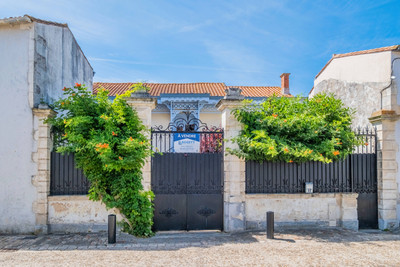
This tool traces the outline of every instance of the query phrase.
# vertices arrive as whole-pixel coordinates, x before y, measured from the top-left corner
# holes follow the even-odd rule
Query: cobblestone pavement
[[[117,244],[107,244],[107,233],[76,234],[31,236],[27,235],[6,235],[0,236],[0,266],[144,266],[269,266],[303,266],[307,265],[320,266],[400,266],[400,232],[364,231],[357,232],[333,228],[328,229],[315,228],[313,229],[290,229],[280,230],[275,233],[275,239],[266,239],[265,232],[248,232],[233,234],[214,232],[197,232],[159,233],[155,237],[144,239],[136,238],[123,233],[117,235]]]

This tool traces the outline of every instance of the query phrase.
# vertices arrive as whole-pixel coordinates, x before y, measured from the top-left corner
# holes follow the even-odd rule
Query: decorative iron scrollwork
[[[207,207],[205,207],[203,208],[198,211],[197,210],[197,214],[198,214],[207,218],[212,215],[216,213],[217,212]]]
[[[168,218],[170,218],[175,215],[179,214],[179,212],[174,209],[170,208],[166,208],[168,209],[165,209],[159,212],[159,214],[163,215]]]
[[[222,131],[222,129],[220,129],[214,126],[212,127],[208,127],[208,125],[197,118],[193,116],[193,112],[187,111],[185,111],[181,113],[185,115],[185,117],[180,117],[176,119],[172,122],[168,124],[165,128],[161,125],[152,127],[152,131],[179,131],[186,132],[207,131]]]

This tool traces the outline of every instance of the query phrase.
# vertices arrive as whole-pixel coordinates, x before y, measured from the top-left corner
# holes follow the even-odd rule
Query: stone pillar
[[[232,98],[226,97],[225,99],[221,99],[217,105],[218,110],[220,110],[222,114],[222,121],[221,123],[224,130],[224,137],[225,141],[224,146],[224,231],[229,232],[245,230],[246,226],[245,221],[245,161],[233,155],[227,153],[226,150],[228,148],[232,149],[237,148],[237,144],[232,143],[230,139],[238,135],[242,127],[242,126],[230,112],[241,105],[241,98]]]
[[[399,116],[392,110],[381,110],[372,114],[370,121],[377,129],[377,143],[378,175],[377,179],[378,185],[378,221],[380,229],[392,229],[399,226],[399,222],[397,219],[397,208],[396,210],[398,194],[396,177],[398,170],[398,166],[396,156],[397,151],[398,153],[398,145],[395,139],[395,130],[396,121]]]
[[[36,200],[31,204],[36,217],[35,228],[35,233],[48,233],[48,196],[50,192],[50,161],[52,146],[52,141],[50,132],[51,126],[44,123],[44,120],[57,114],[46,105],[45,107],[41,105],[40,108],[33,108],[34,124],[34,138],[36,142],[36,151],[34,151],[32,157],[37,166],[36,173],[32,178],[32,183],[36,188],[37,193],[36,196]]]
[[[138,115],[142,122],[149,130],[144,133],[151,140],[151,133],[150,131],[151,127],[152,111],[156,106],[157,101],[156,98],[152,98],[149,93],[142,92],[137,93],[133,93],[131,97],[126,99],[128,104],[137,111]],[[144,166],[142,170],[143,174],[143,179],[142,183],[145,191],[151,190],[151,157],[148,157]]]
[[[358,230],[359,226],[358,216],[357,211],[357,201],[358,193],[342,193],[341,196],[342,196],[341,207],[342,214],[341,215],[341,224],[343,228],[354,230]]]

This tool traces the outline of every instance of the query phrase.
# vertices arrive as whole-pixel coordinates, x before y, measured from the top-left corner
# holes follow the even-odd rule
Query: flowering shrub
[[[352,110],[345,108],[340,100],[334,98],[333,95],[319,94],[311,99],[276,97],[269,98],[260,105],[255,105],[249,101],[245,101],[243,107],[233,111],[234,116],[243,124],[243,129],[238,137],[232,140],[238,144],[239,149],[229,150],[234,154],[247,160],[264,161],[279,161],[294,162],[319,161],[327,163],[337,160],[343,159],[353,151],[353,147],[362,143],[351,129]]]
[[[54,103],[53,108],[58,112],[58,116],[47,120],[52,126],[56,148],[58,152],[74,152],[77,166],[82,169],[85,175],[92,184],[88,194],[91,200],[100,200],[109,208],[117,208],[121,213],[124,219],[122,223],[123,231],[139,236],[148,236],[152,235],[151,227],[153,223],[153,211],[152,200],[154,196],[151,191],[144,191],[142,185],[142,167],[146,159],[151,153],[149,141],[142,132],[146,130],[135,111],[128,106],[124,98],[130,95],[133,91],[128,91],[124,94],[116,97],[112,104],[108,98],[108,91],[102,90],[95,96],[80,84],[76,84],[74,88],[64,88],[64,98]]]

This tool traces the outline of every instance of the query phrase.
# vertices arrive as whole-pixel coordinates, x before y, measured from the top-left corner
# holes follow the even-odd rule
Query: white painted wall
[[[314,80],[314,85],[316,85],[323,80],[331,79],[335,79],[350,82],[389,82],[390,73],[391,51],[383,52],[338,58],[332,60],[325,70]]]
[[[0,92],[2,96],[0,100],[0,179],[1,183],[0,190],[0,232],[34,232],[35,218],[32,208],[32,203],[37,192],[31,182],[31,178],[35,173],[35,166],[31,157],[35,145],[33,141],[33,119],[29,94],[32,83],[31,71],[33,62],[33,24],[28,25],[19,25],[12,27],[0,27]]]
[[[1,127],[0,136],[0,233],[29,233],[35,231],[35,215],[32,208],[32,203],[36,200],[37,192],[31,181],[37,170],[33,153],[37,151],[37,120],[33,118],[32,108],[38,105],[42,97],[50,102],[61,96],[63,86],[72,86],[75,82],[86,83],[91,89],[93,76],[93,71],[78,46],[68,28],[36,23],[8,25],[0,26],[0,92],[2,96],[0,100],[0,123]]]

